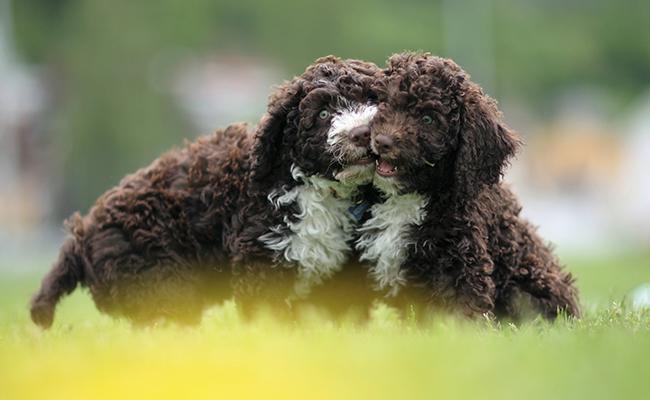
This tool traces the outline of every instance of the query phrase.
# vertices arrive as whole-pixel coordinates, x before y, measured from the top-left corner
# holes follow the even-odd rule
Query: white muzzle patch
[[[345,105],[340,108],[333,117],[330,129],[327,135],[327,143],[329,147],[329,152],[338,162],[346,167],[336,175],[336,179],[343,182],[358,184],[364,184],[371,182],[373,166],[372,163],[368,164],[355,164],[355,162],[370,155],[367,148],[360,147],[352,143],[349,136],[350,131],[355,128],[369,124],[377,111],[376,105],[355,103]]]

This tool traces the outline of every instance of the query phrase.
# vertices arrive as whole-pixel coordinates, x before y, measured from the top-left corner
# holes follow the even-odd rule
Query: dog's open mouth
[[[387,177],[392,177],[396,175],[397,173],[397,167],[385,160],[377,160],[376,163],[376,171],[380,176]]]

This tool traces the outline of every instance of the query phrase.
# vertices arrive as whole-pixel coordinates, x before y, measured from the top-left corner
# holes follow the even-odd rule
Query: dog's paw
[[[51,304],[42,302],[34,302],[31,307],[30,312],[32,321],[43,329],[47,329],[50,328],[53,322],[54,312],[54,308]]]

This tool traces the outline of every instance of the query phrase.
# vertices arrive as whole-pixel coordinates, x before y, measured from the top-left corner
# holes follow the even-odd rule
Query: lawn
[[[575,399],[650,399],[650,312],[634,312],[625,306],[625,297],[633,287],[650,280],[650,257],[646,254],[631,255],[593,259],[566,256],[564,260],[578,277],[587,315],[580,322],[559,321],[554,324],[535,321],[519,326],[484,321],[470,324],[443,318],[421,327],[398,319],[390,309],[376,307],[371,322],[363,326],[349,322],[332,322],[314,316],[288,327],[265,317],[248,324],[240,322],[232,303],[210,311],[197,329],[162,326],[135,330],[125,323],[98,314],[86,294],[80,291],[61,302],[53,330],[43,333],[29,323],[25,303],[37,284],[38,277],[5,277],[0,284],[0,399],[27,399],[217,398],[400,399],[424,398]]]

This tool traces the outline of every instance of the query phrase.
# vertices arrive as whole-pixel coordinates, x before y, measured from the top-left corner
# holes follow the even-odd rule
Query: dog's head
[[[376,111],[376,106],[370,90],[374,76],[379,70],[374,64],[353,60],[342,60],[333,56],[328,56],[317,60],[301,75],[282,85],[271,95],[267,112],[257,130],[252,156],[251,181],[256,188],[263,190],[272,186],[282,185],[291,180],[291,169],[296,166],[307,176],[316,175],[357,185],[370,182],[375,167],[369,150],[370,134],[369,123]]]
[[[429,194],[451,190],[459,196],[469,196],[478,192],[483,185],[497,182],[508,159],[516,150],[520,143],[518,136],[505,125],[494,101],[484,93],[478,85],[470,81],[468,74],[452,61],[427,54],[406,53],[394,55],[389,59],[387,67],[375,82],[373,88],[379,99],[378,111],[371,125],[372,136],[371,147],[379,158],[376,165],[375,185],[388,194],[417,191]]]

